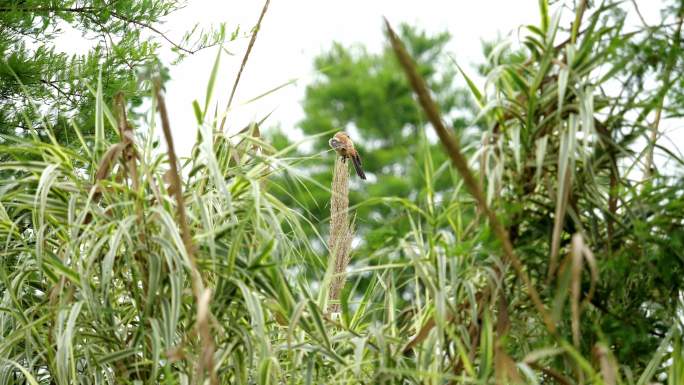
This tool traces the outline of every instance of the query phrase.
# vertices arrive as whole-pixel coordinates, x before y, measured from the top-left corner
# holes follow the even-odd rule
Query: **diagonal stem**
[[[235,80],[229,98],[220,126],[219,131],[223,132],[224,126],[226,122],[227,115],[232,103],[238,84],[240,80],[241,76],[256,40],[259,31],[261,27],[261,24],[269,5],[270,0],[266,0],[259,18],[255,27],[246,52]]]
[[[451,159],[454,166],[462,178],[466,188],[475,200],[480,210],[487,216],[496,236],[501,242],[505,258],[514,268],[516,272],[527,288],[528,294],[541,317],[548,331],[552,334],[556,335],[556,327],[549,313],[545,308],[537,291],[533,285],[522,263],[515,253],[507,231],[492,210],[488,207],[482,190],[478,182],[470,170],[465,157],[461,151],[457,139],[450,134],[442,120],[438,107],[432,98],[424,79],[418,73],[412,59],[406,50],[403,44],[390,26],[389,22],[385,20],[387,33],[392,46],[397,57],[408,78],[420,104]]]

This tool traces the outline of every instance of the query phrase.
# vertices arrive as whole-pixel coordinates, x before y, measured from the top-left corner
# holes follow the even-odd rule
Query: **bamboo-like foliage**
[[[30,383],[119,383],[138,380],[151,383],[203,382],[205,376],[215,382],[242,382],[251,377],[250,367],[260,368],[260,375],[271,378],[274,351],[264,331],[264,305],[278,312],[293,310],[295,302],[283,269],[296,262],[298,247],[281,230],[287,225],[292,234],[304,236],[295,212],[281,204],[263,189],[269,167],[266,160],[258,160],[252,149],[258,142],[245,133],[239,141],[222,136],[213,139],[211,129],[205,129],[184,171],[166,167],[169,158],[152,150],[154,136],[133,136],[121,108],[118,121],[103,102],[99,89],[97,131],[120,127],[121,143],[107,143],[104,135],[97,135],[94,141],[81,136],[77,126],[73,127],[83,146],[74,149],[32,138],[7,138],[1,150],[15,160],[2,163],[0,169],[8,177],[2,181],[2,262],[0,270],[1,331],[2,383],[14,383],[16,367],[25,372]],[[169,118],[162,113],[162,126],[168,135]],[[266,305],[255,299],[268,292],[270,300]],[[276,260],[282,269],[272,267]]]
[[[609,23],[617,2],[578,10],[564,40],[558,16],[549,17],[547,1],[541,1],[541,23],[523,34],[524,56],[500,47],[492,51],[485,69],[488,84],[480,88],[466,76],[487,128],[480,146],[457,141],[437,109],[430,111],[430,89],[415,89],[431,123],[444,132],[452,162],[438,163],[431,156],[429,135],[419,131],[415,163],[424,177],[416,197],[389,197],[363,204],[387,204],[411,229],[360,258],[349,261],[351,236],[347,164],[338,159],[331,194],[331,236],[327,248],[299,213],[307,207],[288,207],[269,192],[283,188],[270,178],[277,173],[290,176],[303,187],[319,182],[299,172],[287,149],[276,151],[263,139],[256,124],[231,137],[219,130],[224,116],[208,114],[221,51],[210,74],[205,104],[194,103],[199,136],[189,158],[173,160],[172,151],[157,150],[158,111],[164,111],[161,92],[150,95],[153,105],[145,122],[128,122],[122,99],[110,110],[99,87],[92,92],[97,101],[93,137],[84,137],[76,124],[71,129],[81,145],[72,148],[37,132],[27,137],[3,137],[0,189],[0,384],[201,384],[396,384],[567,384],[645,385],[654,381],[680,385],[684,376],[680,251],[682,207],[681,175],[654,172],[645,180],[633,177],[631,167],[642,162],[635,138],[650,138],[655,126],[646,121],[664,99],[625,80],[625,95],[610,95],[601,88],[608,80],[631,78],[625,68],[632,58],[619,56],[615,47],[640,36]],[[679,70],[677,50],[658,68],[662,82],[673,82]],[[435,193],[435,180],[446,177],[454,181],[451,191]],[[159,116],[169,143],[174,113]],[[410,73],[411,58],[404,54],[401,62],[420,88],[420,74]],[[646,35],[676,30],[676,24],[642,31]],[[677,111],[670,103],[662,103],[663,119]],[[340,315],[330,316],[329,302]]]
[[[637,219],[632,214],[634,201],[626,202],[624,191],[635,191],[628,175],[641,156],[632,156],[635,137],[646,130],[642,122],[649,110],[656,109],[655,126],[661,117],[662,93],[658,91],[655,98],[644,104],[635,103],[636,94],[631,99],[598,92],[606,81],[621,81],[625,62],[609,62],[616,46],[639,33],[623,34],[622,24],[608,25],[605,16],[619,5],[606,1],[585,18],[588,3],[580,2],[569,38],[558,44],[560,13],[549,18],[547,3],[542,1],[542,28],[530,26],[523,42],[531,54],[525,61],[508,51],[504,44],[493,49],[486,69],[487,83],[483,91],[458,67],[482,109],[478,117],[490,128],[483,136],[484,147],[472,155],[480,161],[481,181],[488,187],[485,199],[462,154],[457,142],[447,130],[425,84],[399,40],[388,25],[388,34],[394,50],[428,119],[435,129],[463,180],[464,187],[474,198],[502,246],[504,260],[513,266],[537,314],[516,312],[519,318],[539,317],[547,332],[534,335],[551,337],[569,356],[564,369],[546,368],[538,360],[544,355],[525,361],[533,368],[541,370],[561,383],[596,381],[614,384],[622,381],[614,358],[604,345],[594,342],[594,351],[601,367],[601,378],[579,357],[595,339],[586,329],[588,323],[595,322],[610,313],[600,302],[606,301],[616,308],[623,308],[626,302],[604,290],[625,290],[623,284],[610,277],[599,277],[600,261],[605,270],[608,265],[607,258],[636,258],[625,245],[635,242],[654,242],[650,236],[615,230],[616,225],[624,229]],[[493,297],[479,302],[480,306],[498,307],[498,325],[493,336],[495,355],[501,352],[503,338],[531,332],[529,321],[524,321],[518,331],[506,308],[508,301]],[[538,268],[524,265],[546,261],[546,298],[539,296],[531,283],[543,281]],[[678,334],[677,308],[682,304],[665,299],[665,303],[674,305],[663,321]],[[663,76],[665,89],[669,88],[674,57],[666,55]],[[675,22],[672,52],[680,52],[681,14]],[[611,115],[615,111],[642,111],[635,122]],[[509,211],[505,230],[492,210]],[[495,359],[501,372],[509,373],[507,359]],[[437,324],[431,320],[423,325],[421,337]],[[514,256],[513,246],[524,251],[521,260]],[[503,292],[518,296],[519,290],[503,288]],[[540,242],[539,236],[548,233],[550,243]],[[647,149],[653,149],[656,135],[651,135]],[[603,298],[597,299],[597,288],[604,288]],[[639,197],[644,202],[651,200],[647,192]],[[666,220],[671,228],[679,228],[675,221]],[[646,371],[639,381],[644,380],[654,373]],[[489,290],[478,292],[484,297],[490,296]],[[564,311],[566,300],[570,303],[569,312]],[[669,335],[659,343],[668,344]],[[563,341],[567,334],[573,343]],[[647,365],[652,368],[658,357]],[[630,167],[620,167],[626,160]],[[583,323],[586,316],[594,320]],[[527,278],[529,270],[535,279]],[[582,21],[589,25],[580,29]]]

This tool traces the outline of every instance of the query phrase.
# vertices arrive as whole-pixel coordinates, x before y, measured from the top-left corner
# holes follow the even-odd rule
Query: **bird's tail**
[[[354,167],[357,174],[361,179],[366,180],[366,177],[361,164],[361,159],[359,155],[354,153],[351,157],[353,162]]]

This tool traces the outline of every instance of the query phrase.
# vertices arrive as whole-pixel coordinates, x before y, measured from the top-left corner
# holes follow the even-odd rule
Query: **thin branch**
[[[235,93],[243,71],[246,65],[248,59],[257,37],[257,35],[261,27],[261,24],[269,5],[270,0],[266,0],[256,25],[254,28],[254,32],[251,38],[244,56],[239,70],[235,80],[233,86],[221,123],[219,131],[223,131],[226,122],[227,114],[231,106]]]
[[[101,8],[91,7],[58,8],[43,7],[25,8],[0,7],[0,12],[13,12],[17,11],[22,12],[47,13],[61,12],[74,13],[88,13],[97,14],[111,6],[116,2],[112,2]],[[161,38],[165,40],[175,48],[186,53],[191,54],[197,53],[200,49],[188,49],[173,41],[164,33],[155,27],[147,23],[134,19],[128,17],[116,12],[109,10],[110,14],[117,19],[132,24],[148,29],[158,34]]]
[[[157,34],[165,40],[175,48],[179,50],[189,54],[193,54],[199,51],[199,49],[192,50],[183,47],[166,36],[166,34],[149,24],[133,19],[129,18],[118,13],[112,11],[111,15],[120,20],[149,29]]]
[[[27,8],[11,7],[0,7],[0,12],[25,12],[46,13],[63,12],[76,13],[80,13],[99,10],[98,8],[92,7],[87,7],[82,7],[63,8],[49,7],[31,7]]]
[[[62,95],[69,100],[72,104],[76,105],[77,104],[76,100],[73,99],[73,95],[70,94],[61,89],[60,87],[55,84],[55,82],[43,79],[40,79],[40,83],[47,85],[51,87],[57,91],[58,93]]]
[[[656,114],[651,129],[644,175],[645,180],[649,180],[652,175],[652,171],[654,160],[654,151],[659,132],[659,127],[664,106],[664,102],[668,92],[672,85],[671,78],[672,71],[676,63],[680,59],[678,54],[681,41],[681,31],[684,18],[680,14],[678,21],[673,43],[670,50],[668,60],[663,77],[663,86],[658,96]]]
[[[631,0],[632,3],[638,16],[642,23],[645,28],[651,28],[648,24],[640,11],[640,10],[636,2],[636,0]]]

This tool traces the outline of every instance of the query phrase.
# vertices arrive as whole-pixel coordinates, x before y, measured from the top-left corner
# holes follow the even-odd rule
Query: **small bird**
[[[346,132],[338,132],[329,140],[329,144],[345,161],[348,157],[352,159],[355,170],[357,174],[361,179],[366,180],[366,177],[361,164],[361,158],[356,150],[352,141]]]

